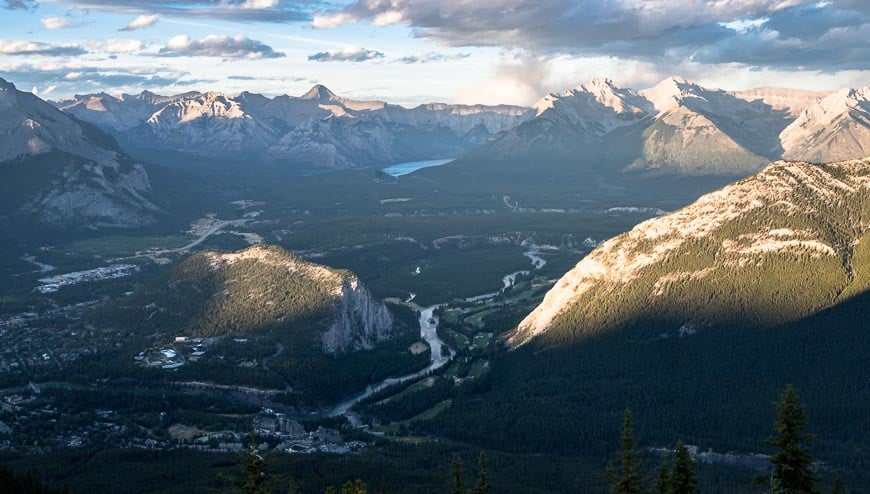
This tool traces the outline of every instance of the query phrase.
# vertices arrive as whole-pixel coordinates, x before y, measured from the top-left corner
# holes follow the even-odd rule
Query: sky
[[[529,105],[547,93],[563,91],[596,77],[608,77],[622,87],[646,88],[669,76],[678,75],[707,87],[737,90],[763,86],[779,86],[818,90],[870,85],[870,0],[250,0],[0,0],[0,77],[49,100],[90,93],[137,93],[146,89],[163,95],[194,90],[301,95],[315,84],[323,84],[341,96],[358,99],[380,99],[409,106],[429,102]]]

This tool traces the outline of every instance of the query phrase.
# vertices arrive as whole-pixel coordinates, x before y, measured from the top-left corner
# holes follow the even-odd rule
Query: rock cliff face
[[[391,315],[383,303],[374,299],[370,293],[358,279],[354,278],[343,283],[336,301],[336,319],[322,337],[323,351],[330,354],[374,348],[377,343],[391,339],[394,335],[394,322]]]
[[[12,217],[26,215],[40,222],[67,228],[134,227],[154,222],[160,210],[152,200],[150,181],[144,168],[125,154],[110,137],[91,125],[79,121],[61,112],[32,94],[19,91],[11,84],[0,79],[0,189],[4,197],[0,202],[1,214]]]
[[[519,326],[510,343],[519,346],[535,339],[545,342],[568,341],[623,327],[645,324],[664,335],[684,336],[723,324],[763,327],[795,320],[870,289],[870,158],[820,165],[803,162],[774,162],[755,175],[704,196],[683,209],[639,224],[634,229],[602,244],[565,275],[546,296],[543,302]]]

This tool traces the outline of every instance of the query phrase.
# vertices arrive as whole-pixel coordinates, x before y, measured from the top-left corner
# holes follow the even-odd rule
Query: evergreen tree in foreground
[[[681,441],[676,444],[673,465],[673,470],[670,476],[670,485],[669,494],[699,494],[698,482],[695,477],[695,465],[688,448]]]
[[[473,494],[490,494],[491,490],[489,479],[489,470],[487,457],[485,453],[481,452],[478,458],[479,472],[478,480],[473,492]]]
[[[620,451],[617,458],[618,470],[612,466],[608,468],[606,475],[611,494],[639,494],[644,492],[643,486],[644,480],[641,470],[640,456],[636,450],[636,441],[633,429],[633,418],[630,410],[626,409],[624,415],[623,428],[620,440]]]
[[[653,494],[669,494],[670,488],[671,465],[667,457],[662,459],[657,468],[657,477],[653,492]]]
[[[782,392],[779,403],[775,405],[777,418],[774,427],[775,435],[768,439],[768,443],[779,450],[771,459],[773,466],[773,479],[777,481],[779,488],[783,494],[813,494],[817,492],[815,485],[817,479],[813,472],[813,459],[806,445],[814,437],[806,433],[807,421],[805,407],[800,401],[793,386],[789,385]]]
[[[848,494],[844,484],[842,478],[838,472],[832,484],[831,493],[834,494]]]
[[[452,474],[450,486],[450,490],[451,494],[465,494],[465,487],[463,477],[463,469],[461,460],[458,454],[454,454],[452,462]]]
[[[231,478],[223,476],[219,476],[220,480],[228,484],[230,489],[229,492],[236,494],[270,494],[273,486],[274,480],[271,476],[267,474],[267,463],[252,444],[251,448],[245,453],[242,462],[240,466],[242,474],[241,478]]]

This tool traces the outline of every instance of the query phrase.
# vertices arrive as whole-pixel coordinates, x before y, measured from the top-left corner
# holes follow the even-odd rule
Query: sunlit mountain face
[[[731,493],[867,492],[870,487],[868,412],[868,218],[870,214],[870,10],[864,1],[524,1],[66,0],[0,0],[0,492],[21,493],[368,493]]]

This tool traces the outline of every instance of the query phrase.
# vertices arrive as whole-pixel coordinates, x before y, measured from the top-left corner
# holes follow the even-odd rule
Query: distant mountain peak
[[[338,98],[338,96],[323,85],[319,84],[316,84],[300,98],[305,99],[323,101],[328,101],[333,100]]]
[[[589,91],[611,89],[616,89],[617,87],[614,83],[612,79],[605,77],[596,77],[579,86],[578,89],[582,88],[583,89]]]
[[[15,90],[16,88],[14,84],[2,78],[0,78],[0,89],[5,90]]]
[[[663,80],[651,88],[640,91],[640,94],[647,98],[655,107],[660,112],[665,112],[679,105],[680,101],[685,97],[695,92],[701,88],[695,84],[688,81],[684,78],[679,76],[672,76]]]

